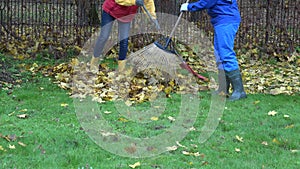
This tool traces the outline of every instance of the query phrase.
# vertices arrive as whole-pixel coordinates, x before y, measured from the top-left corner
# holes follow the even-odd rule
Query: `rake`
[[[158,56],[168,58],[174,58],[174,56],[175,54],[180,61],[179,66],[184,69],[191,73],[198,78],[204,81],[208,81],[208,79],[206,77],[202,76],[197,73],[186,63],[181,55],[176,51],[171,43],[172,41],[172,37],[174,34],[176,29],[179,24],[183,14],[183,12],[180,12],[180,14],[170,34],[167,38],[163,39],[165,42],[165,44],[160,43],[159,41],[155,41],[154,44],[152,44],[142,49],[142,51],[139,51],[133,55],[137,55],[146,54],[144,53],[150,54],[151,52],[151,55],[156,57]],[[155,23],[154,20],[145,6],[142,6],[144,10],[145,11],[152,22]],[[134,60],[136,61],[134,62],[142,62],[140,61]],[[188,0],[185,2],[187,3],[190,1]],[[155,59],[151,57],[150,57],[150,59]],[[163,59],[166,60],[171,60],[169,59]],[[165,65],[167,64],[163,64],[161,65]]]

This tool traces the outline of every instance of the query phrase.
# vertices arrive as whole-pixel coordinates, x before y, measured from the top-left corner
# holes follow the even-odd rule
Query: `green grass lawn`
[[[65,168],[69,169],[86,168],[100,169],[127,168],[139,161],[141,165],[135,168],[152,169],[185,169],[192,168],[233,169],[237,168],[292,169],[300,168],[300,96],[279,95],[275,96],[259,94],[249,95],[247,99],[235,102],[227,102],[219,125],[211,137],[203,144],[198,143],[199,132],[209,110],[210,92],[200,92],[201,103],[199,103],[200,111],[194,125],[195,130],[191,131],[180,143],[183,147],[178,146],[178,150],[170,151],[150,158],[136,158],[122,157],[109,152],[97,145],[82,128],[77,118],[73,99],[69,97],[68,92],[58,87],[50,78],[37,75],[27,79],[18,87],[11,89],[2,89],[0,95],[0,135],[0,168],[15,168],[19,169],[24,168]],[[164,127],[154,129],[155,126],[172,126],[169,121],[161,119],[154,121],[152,125],[140,124],[129,121],[120,120],[121,116],[116,112],[112,103],[105,103],[100,106],[113,113],[104,115],[107,120],[111,122],[114,128],[126,134],[135,136],[156,135],[163,131]],[[176,117],[176,113],[172,114],[178,107],[178,97],[174,95],[167,102],[168,107],[162,117],[172,116]],[[267,114],[272,111],[278,112],[273,116]],[[26,118],[17,117],[26,113]],[[183,154],[185,150],[189,155]],[[143,106],[147,108],[147,103]]]

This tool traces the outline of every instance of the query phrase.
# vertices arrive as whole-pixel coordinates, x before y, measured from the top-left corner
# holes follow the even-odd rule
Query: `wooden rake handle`
[[[147,15],[155,26],[156,28],[160,26],[155,25],[157,24],[153,18],[152,17],[150,13],[146,7],[145,6],[144,4],[142,7],[144,11],[145,11]],[[159,32],[162,30],[158,29]]]
[[[171,32],[169,36],[170,39],[174,34],[177,27],[180,22],[181,18],[182,18],[183,12],[180,12],[180,14]],[[188,0],[185,2],[187,3],[190,1]]]

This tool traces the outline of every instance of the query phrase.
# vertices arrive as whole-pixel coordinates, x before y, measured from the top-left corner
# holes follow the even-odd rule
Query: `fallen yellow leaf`
[[[274,95],[278,95],[282,93],[284,93],[284,89],[280,88],[274,88],[276,89],[271,89],[270,92],[270,94]]]
[[[21,142],[18,142],[18,144],[24,147],[27,146],[27,145]]]
[[[83,49],[80,47],[75,45],[74,48],[77,50],[81,51]]]
[[[192,126],[192,127],[187,130],[189,131],[195,131],[196,129],[196,128]]]
[[[178,147],[176,146],[172,146],[170,147],[166,147],[167,151],[173,151],[177,150]]]
[[[108,132],[105,131],[102,131],[101,134],[101,135],[105,137],[110,136],[115,136],[117,134]]]
[[[252,104],[256,104],[255,105],[261,102],[258,100],[256,101]]]
[[[186,155],[190,155],[190,152],[184,151],[182,151],[182,154]]]
[[[69,104],[63,103],[62,102],[61,107],[67,107],[68,105]]]
[[[3,136],[4,140],[5,138],[8,142],[15,141],[17,138],[18,137],[14,134],[9,134],[11,135]]]
[[[291,150],[292,153],[296,153],[300,152],[300,150]]]
[[[9,149],[15,149],[15,145],[10,145],[9,143]]]
[[[109,111],[104,111],[104,114],[111,114],[113,112]]]
[[[199,152],[194,153],[193,155],[197,157],[201,155]]]
[[[294,124],[293,124],[286,126],[285,129],[287,129],[294,128]]]
[[[130,106],[134,103],[132,101],[128,100],[126,102],[125,100],[125,104],[128,106]]]
[[[28,115],[26,114],[21,114],[16,116],[19,118],[24,119],[28,117]]]
[[[176,144],[181,147],[186,148],[188,148],[186,146],[182,145],[177,141],[176,140]]]
[[[274,111],[269,111],[268,114],[270,116],[274,116],[278,113],[277,112],[273,110]]]
[[[166,94],[170,94],[172,90],[172,87],[168,86],[170,87],[166,87],[164,90],[164,91]]]
[[[280,143],[275,137],[272,141],[273,143],[280,144]]]
[[[151,117],[151,120],[154,121],[156,121],[160,118],[153,116],[155,117]]]
[[[123,122],[127,122],[130,121],[126,119],[121,117],[122,118],[117,119],[120,121]]]
[[[27,112],[29,110],[25,109],[23,109],[18,112]]]
[[[14,110],[12,113],[8,114],[8,116],[12,116],[15,112]]]
[[[203,154],[201,154],[198,152],[194,153],[192,152],[182,151],[182,154],[187,155],[191,155],[196,157],[201,156],[203,156]]]
[[[235,148],[236,153],[237,152],[241,152],[242,151],[238,148]]]
[[[237,135],[235,137],[239,142],[243,142],[243,137],[241,137]]]
[[[1,151],[6,151],[1,145],[0,148]]]
[[[176,121],[175,120],[175,118],[171,116],[168,116],[168,119],[172,122]]]
[[[139,162],[134,163],[136,164],[130,165],[129,166],[129,167],[134,168],[141,166],[141,163]]]

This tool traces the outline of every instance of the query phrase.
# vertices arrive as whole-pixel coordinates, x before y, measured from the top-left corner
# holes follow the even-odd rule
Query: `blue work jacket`
[[[211,23],[215,26],[220,24],[233,23],[239,23],[241,22],[241,18],[237,2],[236,0],[199,0],[199,1],[191,3],[189,3],[188,7],[188,11],[198,11],[206,9],[208,14],[211,18]]]

